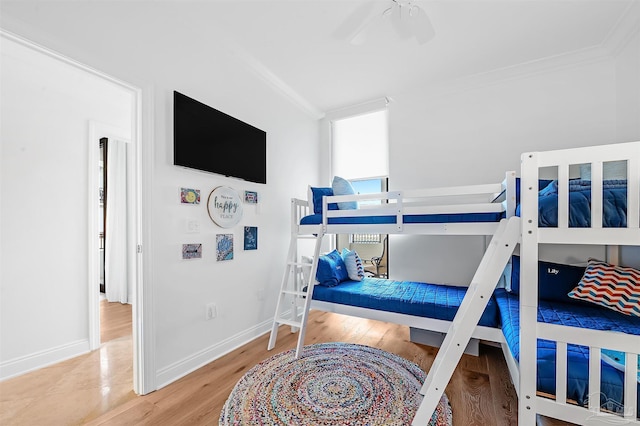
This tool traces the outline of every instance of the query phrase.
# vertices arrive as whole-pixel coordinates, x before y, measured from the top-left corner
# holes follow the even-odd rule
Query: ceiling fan
[[[435,30],[429,18],[423,9],[417,5],[415,0],[391,0],[383,10],[379,9],[380,2],[374,1],[366,1],[358,6],[333,33],[336,38],[346,40],[355,45],[363,44],[375,29],[376,25],[390,25],[401,40],[413,38],[420,44],[426,43],[435,36]]]

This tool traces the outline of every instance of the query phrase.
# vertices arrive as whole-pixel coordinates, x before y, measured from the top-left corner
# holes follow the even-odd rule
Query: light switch
[[[199,233],[200,231],[200,224],[198,220],[192,219],[188,219],[186,228],[187,233]]]

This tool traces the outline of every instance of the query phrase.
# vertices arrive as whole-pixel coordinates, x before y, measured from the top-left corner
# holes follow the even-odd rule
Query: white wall
[[[0,78],[2,89],[0,195],[0,336],[0,378],[11,375],[89,350],[88,305],[88,169],[89,143],[94,143],[97,152],[98,140],[89,141],[89,127],[91,120],[122,129],[131,129],[132,103],[131,93],[114,84],[86,73],[70,65],[8,39],[2,38],[1,53],[2,72]],[[98,193],[94,193],[97,206]]]
[[[112,2],[84,5],[71,2],[51,5],[15,4],[3,5],[2,27],[56,50],[74,59],[142,88],[143,105],[148,106],[143,120],[151,120],[152,134],[142,135],[151,139],[143,148],[144,159],[150,166],[150,184],[143,195],[149,201],[143,223],[150,231],[150,239],[145,242],[151,272],[145,276],[153,293],[154,347],[150,348],[155,359],[157,384],[161,386],[269,329],[284,266],[289,236],[289,200],[292,196],[305,197],[307,184],[319,180],[317,160],[319,130],[317,120],[287,98],[243,59],[243,54],[224,41],[224,35],[210,41],[206,50],[195,49],[191,41],[200,34],[194,26],[181,33],[173,32],[167,19],[181,19],[179,4],[159,3],[151,11],[135,3],[122,4]],[[172,90],[177,90],[266,131],[268,151],[268,174],[265,186],[172,166]],[[206,210],[206,199],[210,191],[221,184],[240,190],[259,191],[259,208],[245,205],[244,219],[234,228],[235,256],[231,261],[215,262],[215,233],[230,233],[211,223]],[[243,252],[241,229],[245,225],[258,226],[258,251]],[[180,187],[200,188],[203,200],[200,206],[179,205]],[[203,243],[203,260],[181,261],[181,244]],[[186,233],[186,219],[197,219],[202,227],[199,234]],[[217,319],[205,321],[205,306],[208,302],[217,304]],[[35,294],[50,283],[34,282],[31,291]],[[81,316],[77,309],[69,307],[76,317]]]
[[[502,178],[505,170],[520,170],[520,154],[527,151],[542,150],[640,140],[638,118],[640,79],[637,38],[626,44],[617,57],[603,55],[598,59],[567,66],[567,59],[563,58],[562,67],[551,63],[543,70],[528,73],[525,68],[521,74],[504,78],[498,74],[494,81],[480,78],[444,88],[425,87],[414,91],[393,95],[394,101],[390,106],[390,189],[496,182]],[[394,278],[468,284],[480,260],[484,243],[481,237],[461,237],[393,236],[390,240],[390,273]],[[593,255],[604,256],[603,249],[596,248]]]

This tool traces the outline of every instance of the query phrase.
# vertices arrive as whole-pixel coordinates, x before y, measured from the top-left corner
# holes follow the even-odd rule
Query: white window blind
[[[388,175],[388,126],[387,109],[332,121],[332,174],[348,179],[352,179]]]

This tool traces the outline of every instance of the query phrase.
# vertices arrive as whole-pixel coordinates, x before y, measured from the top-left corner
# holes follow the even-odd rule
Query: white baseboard
[[[24,356],[16,358],[0,363],[0,381],[1,381],[52,365],[60,362],[90,352],[90,347],[88,339],[84,339],[69,343],[45,350]]]
[[[192,355],[163,368],[159,369],[156,376],[157,390],[164,387],[209,363],[244,345],[270,331],[273,323],[273,319],[269,319],[251,328],[232,336],[225,340],[202,350]]]

